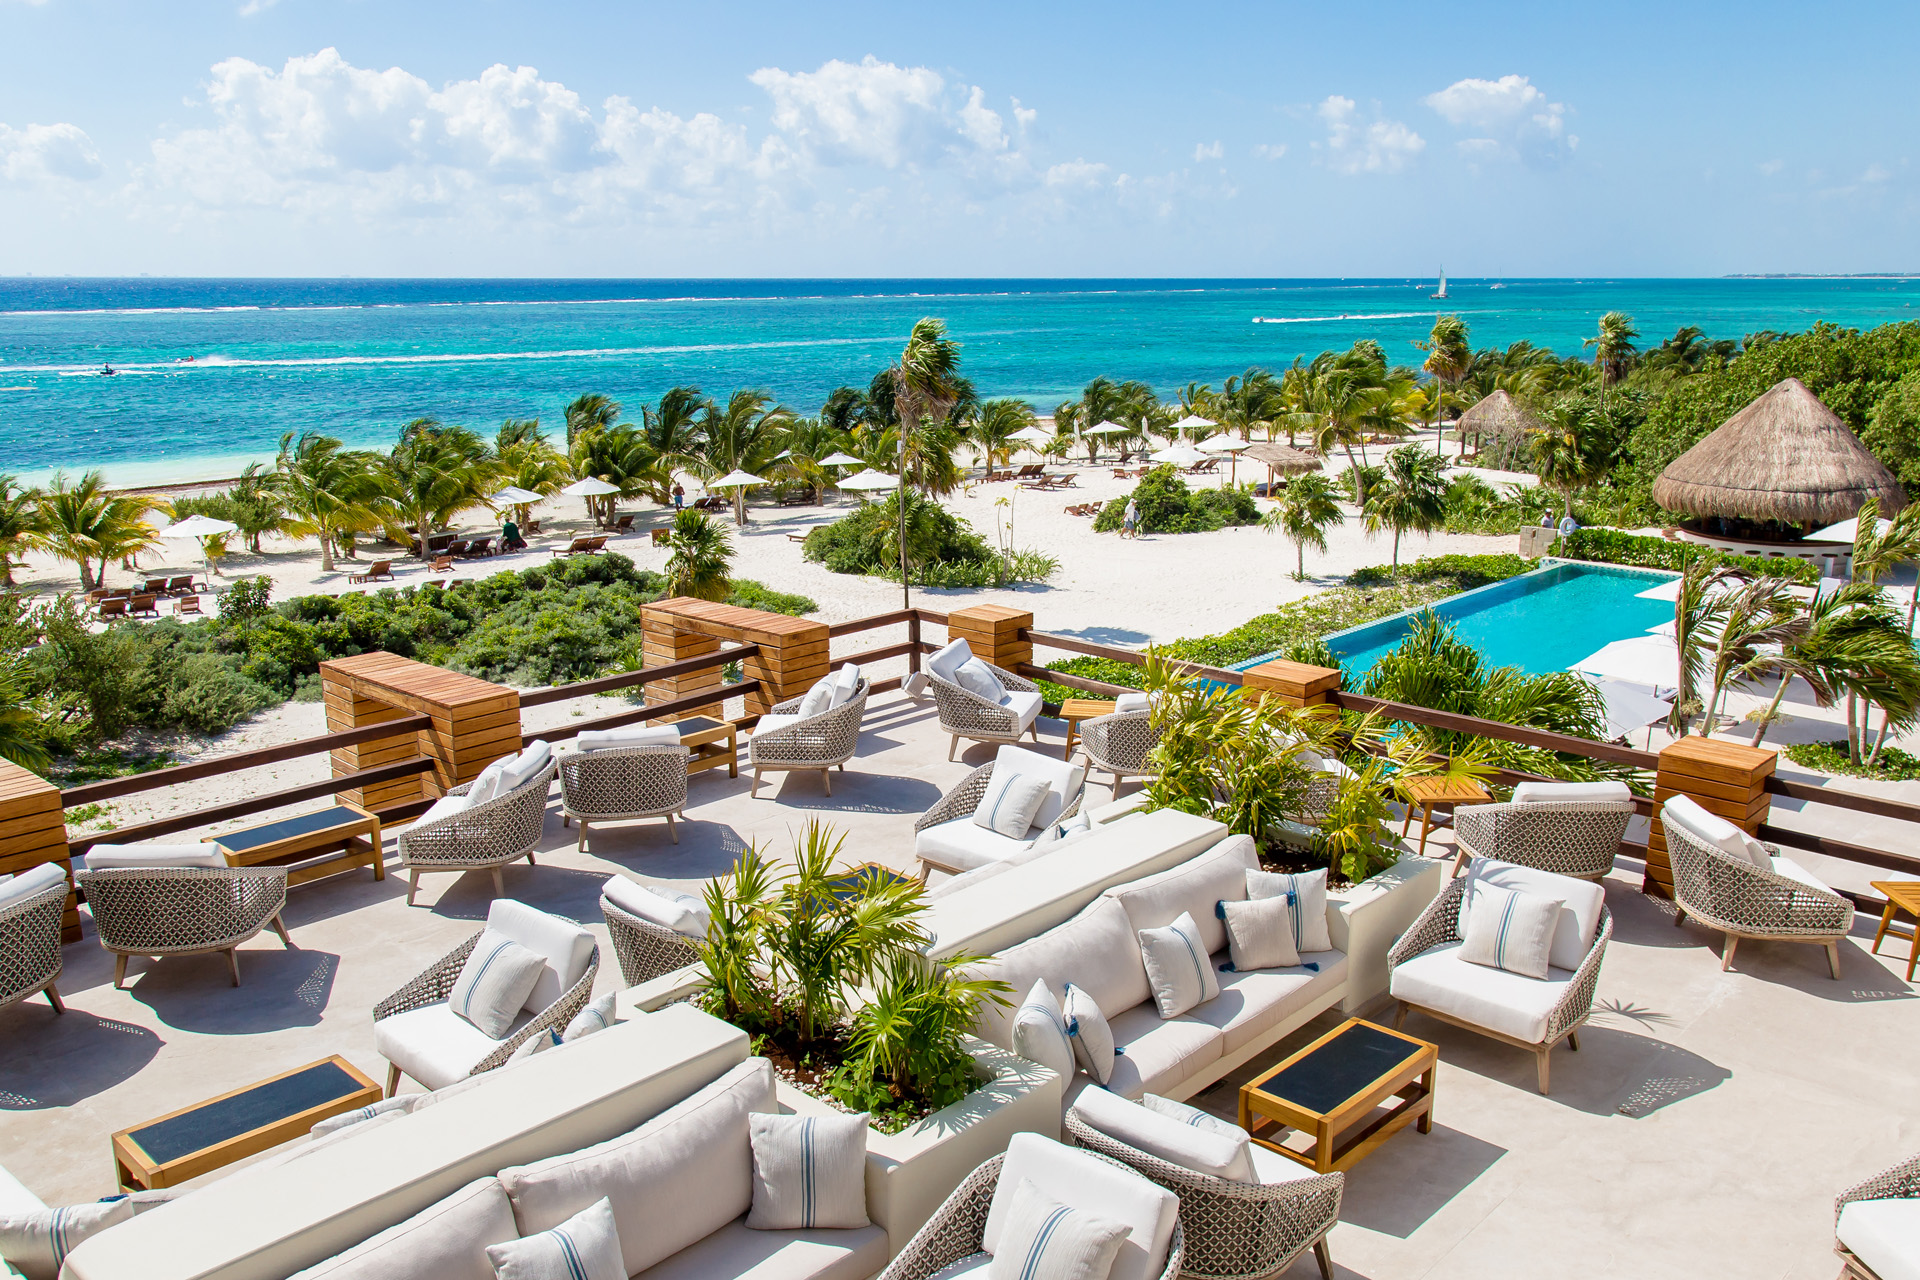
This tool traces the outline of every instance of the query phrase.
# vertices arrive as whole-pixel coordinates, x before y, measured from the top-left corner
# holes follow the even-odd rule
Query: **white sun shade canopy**
[[[619,493],[618,487],[594,477],[588,477],[565,487],[561,492],[569,496],[586,497],[604,496]]]
[[[238,527],[235,523],[199,514],[193,514],[156,532],[158,537],[165,538],[197,539],[235,532]]]
[[[517,486],[509,486],[490,496],[489,501],[495,504],[505,504],[522,505],[543,501],[543,495]]]
[[[707,483],[709,488],[732,488],[764,484],[769,483],[765,478],[737,469],[720,478]]]
[[[821,460],[819,465],[826,466],[859,466],[864,465],[864,460],[850,455],[844,452],[836,452]]]
[[[1184,432],[1202,428],[1209,428],[1219,425],[1215,422],[1196,415],[1189,414],[1173,424],[1170,430],[1177,432]]]
[[[1679,663],[1675,640],[1664,636],[1643,635],[1613,642],[1571,665],[1569,669],[1591,677],[1619,680],[1652,687],[1658,690],[1677,688],[1679,681]]]
[[[1855,517],[1840,521],[1807,535],[1806,541],[1831,541],[1851,543],[1856,539],[1859,520]],[[1881,517],[1876,522],[1876,534],[1883,537],[1892,521]]]
[[[1190,464],[1206,460],[1208,455],[1189,445],[1180,444],[1164,448],[1149,455],[1149,460],[1157,463]]]
[[[867,470],[848,478],[840,483],[839,488],[861,491],[874,491],[897,488],[899,483],[898,477],[885,473],[871,470]]]
[[[1249,442],[1226,436],[1215,436],[1199,442],[1195,447],[1207,453],[1236,453],[1251,447]]]
[[[1104,421],[1094,426],[1086,429],[1080,434],[1090,436],[1122,435],[1132,433],[1135,429],[1109,421]]]
[[[1042,446],[1052,443],[1056,437],[1054,433],[1045,430],[1037,426],[1031,426],[1011,434],[1010,438],[1026,441],[1036,445]]]

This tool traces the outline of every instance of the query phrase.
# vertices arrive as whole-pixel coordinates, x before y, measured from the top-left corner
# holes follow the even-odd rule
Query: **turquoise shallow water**
[[[121,484],[231,474],[238,458],[270,456],[282,431],[320,429],[359,445],[389,444],[401,423],[422,414],[490,429],[509,416],[556,421],[569,398],[602,391],[634,407],[683,382],[722,396],[740,387],[766,387],[794,408],[811,413],[836,385],[863,384],[894,355],[914,318],[941,315],[964,345],[964,366],[983,394],[1023,396],[1048,409],[1098,375],[1146,380],[1168,398],[1189,379],[1218,385],[1228,375],[1376,337],[1396,361],[1417,361],[1413,346],[1442,308],[1464,315],[1477,346],[1527,339],[1573,354],[1605,310],[1627,310],[1651,341],[1693,322],[1715,337],[1807,328],[1818,319],[1862,327],[1913,316],[1920,283],[1908,280],[1452,280],[1448,302],[1431,301],[1431,280],[1056,280],[546,281],[86,280],[0,279],[0,470],[37,477],[54,468],[102,467]],[[108,360],[125,373],[106,379],[94,372]]]
[[[1671,603],[1636,598],[1638,593],[1671,578],[1671,574],[1597,566],[1560,564],[1445,600],[1433,606],[1435,613],[1453,623],[1458,638],[1479,650],[1490,667],[1515,666],[1532,675],[1563,670],[1611,642],[1641,635],[1674,615]],[[1413,620],[1403,614],[1328,637],[1328,643],[1350,675],[1346,687],[1356,690],[1373,664],[1405,639]]]

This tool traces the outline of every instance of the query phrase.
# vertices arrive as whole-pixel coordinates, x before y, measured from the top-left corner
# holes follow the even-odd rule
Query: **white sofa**
[[[613,1199],[629,1273],[653,1280],[711,1280],[751,1274],[758,1280],[864,1280],[887,1262],[887,1234],[880,1226],[832,1231],[751,1231],[743,1224],[751,1193],[746,1114],[777,1109],[771,1072],[763,1060],[749,1059],[745,1033],[685,1005],[652,1013],[538,1055],[409,1114],[379,1117],[300,1158],[259,1169],[245,1169],[89,1238],[69,1256],[62,1280],[286,1280],[481,1280],[491,1277],[483,1245],[546,1229],[605,1194]]]

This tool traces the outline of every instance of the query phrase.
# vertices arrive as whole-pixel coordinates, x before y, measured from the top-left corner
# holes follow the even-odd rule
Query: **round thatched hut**
[[[1274,490],[1276,477],[1321,471],[1324,461],[1322,455],[1313,450],[1275,442],[1257,442],[1246,448],[1244,457],[1268,467],[1268,478],[1261,492],[1270,493]]]
[[[1528,433],[1543,429],[1544,425],[1538,417],[1503,389],[1497,389],[1464,412],[1455,424],[1463,458],[1468,438],[1473,438],[1476,459],[1490,450],[1484,464],[1500,468],[1512,466],[1526,452]]]
[[[1883,512],[1889,515],[1906,504],[1906,494],[1895,476],[1862,445],[1851,429],[1798,379],[1788,378],[1778,383],[1676,459],[1663,472],[1651,489],[1654,501],[1667,510],[1704,520],[1718,532],[1749,537],[1801,533],[1854,516],[1868,497],[1878,498]]]

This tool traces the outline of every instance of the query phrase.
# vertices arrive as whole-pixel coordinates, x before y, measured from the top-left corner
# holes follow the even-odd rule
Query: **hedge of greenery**
[[[1554,553],[1569,558],[1631,566],[1681,571],[1712,550],[1697,544],[1629,534],[1610,529],[1582,528],[1560,541]],[[1723,562],[1757,575],[1776,577],[1799,583],[1815,584],[1820,576],[1818,567],[1812,562],[1795,558],[1770,558],[1723,555]]]
[[[1043,581],[1058,569],[1058,560],[1039,552],[1023,549],[1004,556],[975,531],[970,523],[931,500],[915,494],[908,499],[907,536],[915,585],[939,588],[977,588],[1001,586],[1016,581]],[[803,557],[822,564],[832,572],[878,576],[898,581],[899,511],[891,496],[886,501],[867,504],[839,520],[810,530],[803,545]]]
[[[1261,515],[1249,490],[1241,487],[1206,487],[1190,490],[1175,466],[1168,464],[1153,468],[1129,495],[1139,508],[1138,530],[1147,533],[1194,533],[1256,523]],[[1109,501],[1095,518],[1094,529],[1100,532],[1116,531],[1122,527],[1128,496]]]

